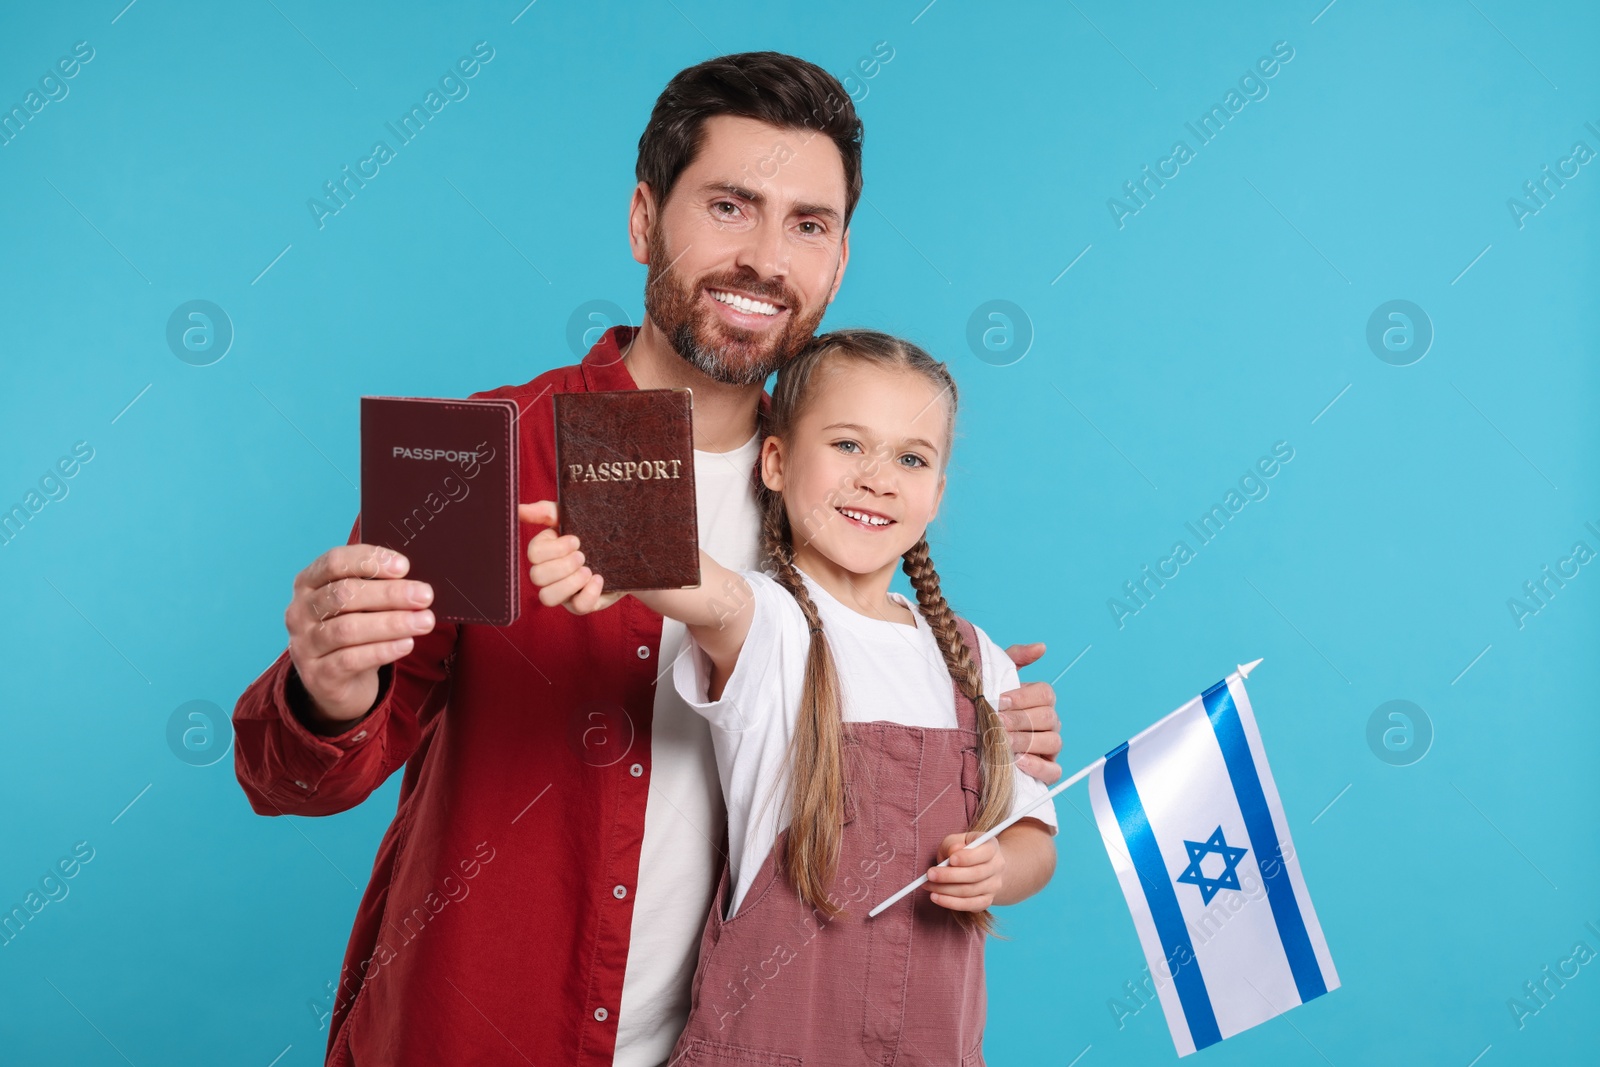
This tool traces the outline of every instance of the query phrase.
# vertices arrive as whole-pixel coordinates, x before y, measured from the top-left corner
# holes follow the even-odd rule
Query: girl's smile
[[[838,507],[837,511],[853,524],[869,531],[883,530],[896,521],[879,513],[858,508]]]

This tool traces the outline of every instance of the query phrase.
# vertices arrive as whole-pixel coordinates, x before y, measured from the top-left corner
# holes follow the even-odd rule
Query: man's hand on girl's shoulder
[[[1034,681],[1022,684],[1019,688],[1001,694],[996,710],[1006,727],[1013,751],[1018,755],[1018,766],[1023,772],[1050,786],[1061,778],[1062,770],[1055,760],[1062,747],[1060,732],[1061,722],[1055,710],[1055,694],[1051,683]],[[1044,643],[1014,644],[1005,650],[1019,670],[1037,661],[1046,652]]]

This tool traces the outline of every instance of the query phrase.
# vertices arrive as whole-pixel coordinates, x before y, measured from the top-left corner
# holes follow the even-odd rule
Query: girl
[[[727,810],[729,855],[702,940],[689,1021],[672,1054],[673,1065],[982,1064],[984,936],[993,929],[989,905],[1014,903],[1040,890],[1053,872],[1055,813],[1049,802],[981,847],[960,848],[1047,789],[1015,769],[1007,735],[989,699],[1017,685],[1015,667],[1001,649],[946,605],[924,533],[942,498],[954,429],[957,389],[945,365],[911,343],[872,331],[844,330],[824,335],[779,372],[756,473],[769,571],[727,570],[703,552],[699,588],[632,592],[651,609],[685,623],[689,642],[672,669],[678,692],[710,723]],[[543,603],[585,613],[618,599],[586,565],[576,537],[545,529],[529,542],[530,574]],[[869,920],[869,908],[926,871],[924,890]],[[917,593],[917,608],[888,588],[897,560]]]

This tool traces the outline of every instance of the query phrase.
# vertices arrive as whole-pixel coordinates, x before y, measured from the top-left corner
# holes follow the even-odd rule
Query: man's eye
[[[727,201],[721,201],[714,204],[714,210],[723,214],[737,214],[739,209],[737,205]]]
[[[802,231],[809,235],[816,235],[822,232],[820,224],[810,220],[800,223],[801,227],[810,227]]]

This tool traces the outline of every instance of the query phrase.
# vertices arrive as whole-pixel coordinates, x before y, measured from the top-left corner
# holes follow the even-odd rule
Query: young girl
[[[924,534],[941,501],[954,431],[956,387],[946,367],[913,344],[871,330],[828,333],[779,371],[757,473],[768,571],[730,571],[702,552],[702,585],[695,589],[633,592],[649,608],[685,623],[689,642],[672,670],[678,692],[710,723],[728,815],[728,859],[702,939],[689,1021],[672,1054],[673,1065],[918,1064],[980,1065],[985,1008],[983,953],[992,904],[1012,904],[1042,889],[1053,871],[1055,811],[1048,801],[987,844],[960,848],[1046,790],[1019,770],[991,701],[1018,684],[1012,661],[983,632],[954,614],[942,595]],[[529,545],[530,574],[544,601],[580,612],[599,610],[618,599],[584,563],[577,537],[546,529]],[[872,906],[926,872],[930,883],[873,919]],[[918,610],[888,586],[897,561],[916,590]]]

